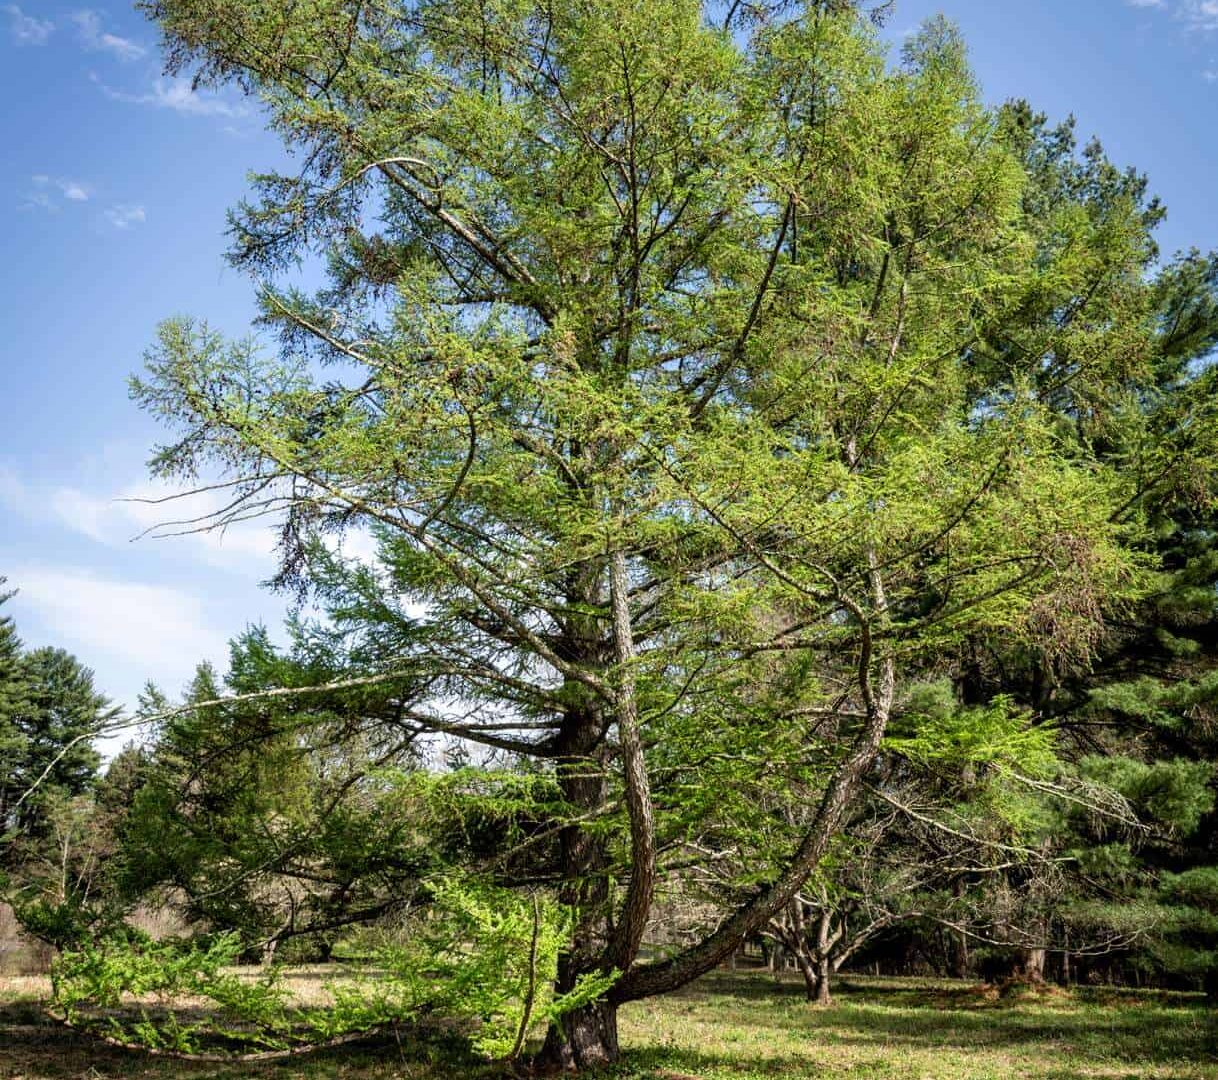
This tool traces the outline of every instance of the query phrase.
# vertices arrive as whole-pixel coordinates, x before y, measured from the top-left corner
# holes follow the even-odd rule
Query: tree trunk
[[[629,606],[629,582],[625,557],[621,551],[615,551],[610,561],[610,591],[615,657],[620,669],[615,705],[624,794],[630,826],[630,874],[625,896],[607,947],[603,967],[627,971],[635,960],[648,923],[655,885],[657,859],[653,808],[640,731],[633,666],[636,656]]]
[[[802,974],[805,982],[805,993],[807,1001],[811,1003],[817,1000],[817,982],[815,973],[811,966],[801,963],[800,968]]]
[[[955,978],[964,979],[969,976],[971,963],[969,940],[963,929],[948,929],[951,942],[950,957],[951,973]],[[963,884],[957,877],[952,886],[952,896],[958,900],[963,894]]]
[[[807,1002],[823,1005],[831,1004],[830,985],[831,963],[827,956],[817,955],[810,949],[801,946],[791,950],[797,966],[804,979]]]
[[[550,1070],[573,1071],[599,1067],[616,1062],[620,1055],[617,1026],[617,1004],[603,1000],[594,1002],[564,1015],[558,1023],[551,1026],[535,1064],[542,1071]]]
[[[557,899],[577,915],[571,941],[558,957],[556,994],[571,992],[582,974],[598,969],[607,940],[606,904],[608,895],[607,860],[604,838],[578,821],[564,826],[559,833],[560,882]],[[557,745],[560,754],[555,775],[566,803],[591,817],[602,805],[606,794],[603,752],[604,718],[594,707],[573,707],[565,714]],[[536,1063],[542,1068],[571,1070],[612,1060],[617,1056],[616,1005],[597,1002],[564,1016],[559,1024],[552,1025]]]
[[[832,967],[828,957],[818,957],[815,961],[814,967],[815,973],[815,983],[814,994],[810,999],[820,1006],[827,1006],[831,1004],[830,984]]]
[[[817,986],[817,974],[810,955],[804,950],[797,950],[795,956],[797,965],[804,979],[807,1001],[812,1002],[816,1000]]]
[[[965,979],[969,976],[971,963],[969,946],[967,936],[962,932],[956,932],[953,941],[953,947],[951,951],[951,974],[958,979]]]
[[[1017,977],[1032,984],[1038,985],[1044,982],[1044,974],[1046,955],[1046,949],[1039,947],[1022,949],[1019,965],[1016,970]]]

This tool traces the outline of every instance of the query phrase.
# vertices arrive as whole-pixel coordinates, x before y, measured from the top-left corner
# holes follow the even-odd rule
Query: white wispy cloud
[[[216,94],[194,90],[188,78],[158,78],[148,92],[132,93],[111,87],[94,73],[89,76],[111,100],[132,104],[168,109],[187,115],[236,118],[247,115],[250,110],[244,105]]]
[[[59,181],[63,195],[67,199],[71,201],[87,201],[90,196],[89,189],[85,186],[73,181]]]
[[[82,9],[73,13],[70,17],[77,29],[78,36],[85,48],[90,51],[107,52],[124,61],[138,60],[147,54],[147,49],[135,41],[107,32],[103,30],[101,15],[92,9]]]
[[[59,208],[46,191],[35,190],[26,194],[20,206],[21,210],[41,210],[51,213],[57,213]]]
[[[197,525],[220,514],[230,500],[220,491],[202,491],[187,493],[160,482],[143,481],[126,487],[120,501],[110,504],[124,521],[124,528],[129,539],[131,529],[168,536],[184,531],[184,539],[206,562],[230,568],[243,568],[259,576],[266,576],[273,564],[277,534],[268,522],[254,520],[234,523],[223,529],[196,530]]]
[[[24,210],[40,210],[50,213],[59,213],[62,204],[61,200],[77,203],[86,202],[91,198],[92,192],[91,186],[81,181],[63,177],[55,177],[45,174],[36,174],[30,177],[31,188],[26,194],[20,208]]]
[[[46,45],[54,29],[54,23],[49,20],[43,20],[27,14],[16,4],[8,4],[0,8],[9,18],[9,32],[11,37],[18,45]]]
[[[1177,18],[1183,21],[1188,29],[1197,32],[1206,33],[1218,31],[1218,0],[1179,0],[1175,13]]]
[[[52,644],[69,649],[98,672],[98,687],[121,703],[133,707],[144,683],[151,679],[172,695],[189,681],[198,662],[208,658],[224,668],[228,639],[254,616],[267,622],[273,634],[281,616],[281,603],[269,600],[256,584],[274,573],[276,532],[267,522],[236,522],[223,532],[197,532],[198,519],[222,511],[228,500],[223,490],[206,490],[178,499],[178,490],[162,482],[141,479],[125,486],[117,498],[107,481],[58,484],[31,478],[14,462],[0,459],[0,520],[19,521],[27,538],[19,555],[3,551],[5,535],[0,534],[0,569],[18,594],[10,610],[29,645]],[[354,530],[326,542],[346,556],[376,565],[375,545],[366,530]],[[107,456],[81,467],[92,476]],[[427,610],[414,604],[406,609],[414,617],[422,617]],[[38,537],[46,547],[31,548],[28,537]],[[168,538],[158,541],[145,534],[149,529]]]
[[[212,490],[189,494],[159,482],[139,480],[116,490],[92,492],[70,485],[50,485],[27,482],[13,468],[0,465],[0,505],[27,520],[50,522],[112,549],[125,549],[136,540],[193,561],[237,573],[259,582],[273,573],[276,535],[269,523],[256,521],[237,522],[222,530],[201,531],[195,527],[224,508],[223,494]],[[151,534],[167,537],[156,541]],[[361,547],[360,556],[369,553]]]
[[[136,224],[143,224],[146,220],[146,213],[144,207],[140,205],[120,204],[105,209],[103,216],[116,229],[124,230]]]
[[[257,584],[273,573],[274,532],[254,523],[236,524],[227,532],[176,537],[159,542],[148,537],[132,544],[147,528],[162,525],[168,533],[190,525],[174,526],[171,519],[192,517],[223,507],[219,493],[205,492],[183,502],[155,502],[173,491],[163,484],[140,480],[127,486],[119,499],[103,478],[101,489],[42,481],[29,476],[13,462],[0,459],[0,520],[20,523],[14,534],[27,536],[21,555],[3,551],[6,534],[0,532],[0,569],[18,594],[10,610],[29,645],[52,644],[69,649],[98,671],[100,689],[131,707],[148,679],[172,693],[187,683],[199,661],[210,658],[223,666],[229,637],[257,610],[276,624],[278,603],[268,604]],[[46,548],[31,549],[29,537],[38,537]],[[83,470],[95,474],[98,461]]]
[[[1124,0],[1126,5],[1138,9],[1161,11],[1189,34],[1207,37],[1211,34],[1218,33],[1218,0]],[[1212,66],[1200,72],[1200,77],[1208,83],[1218,82],[1218,69]]]
[[[32,184],[41,189],[56,188],[66,200],[82,202],[91,198],[92,190],[89,185],[81,181],[63,177],[54,177],[44,174],[37,174],[31,177]]]
[[[150,678],[179,680],[187,677],[196,662],[206,657],[224,657],[227,635],[212,623],[202,598],[183,589],[102,576],[84,568],[33,563],[14,567],[7,571],[8,587],[18,589],[20,601],[36,615],[40,624],[58,641],[92,661],[106,659],[136,665]]]

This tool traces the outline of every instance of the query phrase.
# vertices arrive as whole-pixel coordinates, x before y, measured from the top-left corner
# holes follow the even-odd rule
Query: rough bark
[[[573,989],[580,976],[593,970],[628,969],[637,954],[651,909],[656,870],[653,810],[643,753],[632,669],[635,653],[628,606],[628,581],[624,555],[615,552],[609,566],[610,603],[613,620],[613,654],[620,670],[614,705],[626,805],[630,821],[632,850],[631,872],[622,909],[611,925],[607,911],[609,899],[608,862],[603,839],[582,825],[569,825],[560,835],[561,882],[560,899],[579,913],[571,948],[559,958],[556,989],[560,995]],[[595,812],[605,799],[605,717],[599,710],[574,711],[566,717],[560,736],[562,751],[557,775],[566,802],[582,814]],[[576,1070],[616,1061],[618,1054],[616,1003],[600,1001],[568,1014],[551,1027],[535,1064],[544,1069]]]
[[[633,669],[635,650],[628,601],[629,587],[625,557],[620,550],[612,555],[610,565],[610,592],[616,660],[619,666],[619,679],[616,694],[618,736],[622,763],[624,794],[630,824],[631,846],[631,869],[626,894],[613,936],[607,948],[603,965],[606,969],[627,970],[634,960],[646,928],[654,894],[657,860],[653,807],[640,732]]]
[[[575,1071],[603,1066],[617,1061],[620,1054],[617,1026],[617,1004],[601,999],[563,1016],[559,1024],[551,1026],[535,1065],[543,1071]]]
[[[1046,949],[1042,947],[1022,949],[1015,976],[1022,981],[1038,985],[1045,981],[1044,977],[1046,956]]]
[[[810,1002],[815,1002],[817,994],[817,977],[815,969],[809,957],[802,955],[796,958],[804,982],[806,999]]]
[[[832,966],[826,958],[819,958],[815,966],[816,976],[813,996],[809,999],[823,1006],[831,1005],[830,980]]]
[[[606,905],[608,896],[607,859],[603,839],[577,820],[563,828],[559,835],[559,902],[578,913],[570,947],[559,956],[555,991],[561,995],[573,989],[580,975],[598,968],[607,939]],[[557,779],[564,801],[576,811],[577,818],[593,815],[604,802],[606,785],[603,756],[604,721],[596,708],[572,708],[564,718],[558,741]],[[593,1045],[596,1023],[573,1014],[560,1029],[551,1028],[537,1062],[543,1067],[578,1068],[571,1050],[563,1047],[576,1035],[578,1045]],[[615,1027],[612,1048],[616,1052]]]

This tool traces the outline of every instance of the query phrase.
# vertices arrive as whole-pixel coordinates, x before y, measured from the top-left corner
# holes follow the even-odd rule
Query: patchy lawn
[[[1076,1080],[1218,1080],[1218,1012],[1193,995],[1087,990],[1001,1000],[965,984],[940,981],[853,978],[840,981],[835,1006],[820,1010],[803,1002],[801,986],[756,974],[732,976],[722,972],[668,998],[631,1005],[622,1011],[621,1034],[627,1060],[611,1075],[638,1080],[690,1078],[746,1080],[869,1080]],[[318,1080],[430,1080],[495,1076],[496,1070],[470,1058],[453,1042],[385,1039],[271,1064],[222,1066],[184,1063],[111,1049],[45,1020],[36,1003],[46,984],[35,979],[0,979],[0,1078],[10,1080],[101,1080],[107,1078]],[[295,978],[304,998],[319,976],[310,970]]]

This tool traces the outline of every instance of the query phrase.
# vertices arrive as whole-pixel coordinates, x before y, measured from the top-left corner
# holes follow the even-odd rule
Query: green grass
[[[1218,1012],[1194,996],[1164,993],[1085,990],[1003,1000],[961,983],[928,980],[843,979],[831,1009],[807,1006],[799,986],[757,974],[729,975],[723,972],[671,997],[624,1008],[620,1028],[627,1059],[611,1076],[644,1080],[687,1078],[750,1080],[869,1080],[1074,1080],[1218,1080]],[[0,981],[0,1077],[4,1080],[98,1080],[102,1078],[318,1080],[424,1080],[493,1076],[497,1071],[466,1056],[458,1044],[402,1037],[262,1066],[193,1065],[113,1050],[45,1021],[36,1005],[34,984]]]
[[[904,1080],[1005,1080],[1018,1077],[1058,1080],[1080,1077],[1181,1080],[1218,1078],[1218,1014],[1196,998],[1182,995],[1078,991],[1007,1000],[995,999],[961,983],[887,979],[845,979],[831,1009],[810,1008],[802,997],[802,988],[789,983],[778,989],[765,977],[719,975],[653,1007],[637,1006],[623,1017],[623,1042],[636,1049],[631,1059],[647,1077],[646,1067],[708,1078],[890,1078]]]

